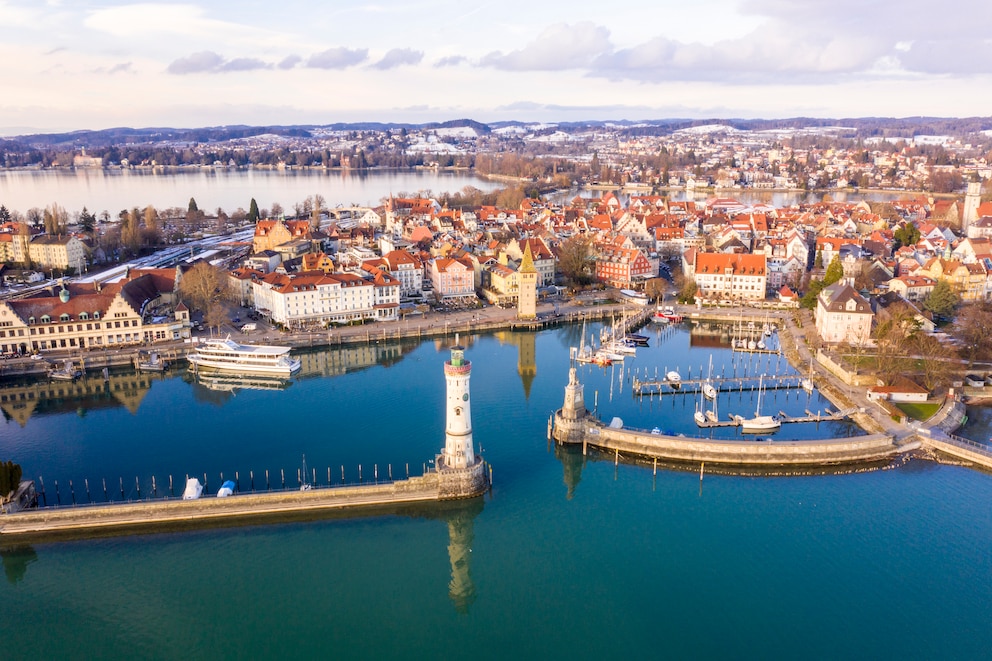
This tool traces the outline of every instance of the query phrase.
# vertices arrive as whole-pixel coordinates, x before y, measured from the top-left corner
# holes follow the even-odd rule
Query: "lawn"
[[[930,418],[940,409],[940,402],[923,402],[919,403],[904,402],[893,404],[902,411],[909,417],[916,420],[924,421]]]

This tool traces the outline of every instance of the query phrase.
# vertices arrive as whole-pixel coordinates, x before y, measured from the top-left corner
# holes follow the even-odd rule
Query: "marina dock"
[[[635,376],[632,381],[632,390],[634,395],[643,396],[670,393],[698,393],[704,384],[710,382],[718,392],[751,390],[758,389],[758,378],[753,376],[701,378],[691,379],[682,379],[676,383],[663,378],[651,379],[641,379]],[[800,375],[773,375],[763,377],[763,383],[762,388],[766,390],[800,388],[804,377]]]

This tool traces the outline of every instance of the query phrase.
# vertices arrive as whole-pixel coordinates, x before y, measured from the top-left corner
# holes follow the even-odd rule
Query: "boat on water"
[[[203,486],[197,478],[188,478],[186,484],[182,497],[183,500],[193,500],[198,499],[201,497],[203,490]]]
[[[638,346],[649,346],[649,337],[641,334],[632,333],[628,333],[623,340],[633,343]]]
[[[233,495],[236,490],[236,484],[233,480],[224,481],[221,487],[218,491],[217,496],[218,498],[227,497]]]
[[[709,364],[709,368],[706,382],[702,385],[702,392],[706,399],[713,400],[717,397],[717,390],[712,384],[712,355],[710,355]]]
[[[774,416],[761,414],[760,410],[763,387],[763,374],[759,379],[758,395],[757,399],[755,415],[753,418],[740,418],[741,431],[744,433],[761,433],[778,430],[781,426],[781,422]]]
[[[658,323],[680,323],[683,319],[683,315],[677,314],[673,306],[663,306],[659,305],[656,310],[655,314],[652,317],[652,321]]]
[[[71,359],[66,359],[63,363],[61,367],[56,367],[49,370],[48,377],[53,380],[72,381],[82,376],[84,372],[76,367]]]
[[[203,368],[238,374],[259,374],[283,376],[287,377],[301,369],[301,361],[289,355],[290,347],[239,344],[228,337],[224,339],[211,339],[200,344],[194,352],[188,355],[187,359],[196,371]]]
[[[674,370],[666,372],[666,379],[672,387],[679,387],[681,383],[681,377],[678,371]]]
[[[139,371],[148,371],[161,372],[167,369],[169,364],[166,360],[162,359],[158,352],[150,352],[143,355],[139,355],[136,365]]]

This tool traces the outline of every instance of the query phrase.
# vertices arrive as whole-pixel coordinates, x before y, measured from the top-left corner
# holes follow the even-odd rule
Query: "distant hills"
[[[551,126],[566,132],[608,128],[629,135],[664,135],[682,129],[719,124],[742,130],[756,131],[812,128],[843,127],[850,129],[854,137],[911,137],[915,135],[947,135],[962,136],[992,130],[992,117],[947,118],[931,117],[884,118],[876,117],[850,118],[819,118],[797,117],[782,119],[688,119],[680,118],[636,121],[628,120],[596,120],[558,123],[511,121],[484,123],[469,119],[418,124],[406,123],[360,122],[286,126],[280,125],[258,126],[235,125],[195,128],[176,128],[160,127],[134,128],[122,127],[99,130],[85,130],[60,133],[23,135],[0,140],[5,149],[68,149],[108,147],[130,144],[177,143],[212,143],[272,134],[292,138],[309,138],[322,131],[383,131],[403,129],[410,131],[470,127],[480,135],[488,135],[495,129],[508,127]]]

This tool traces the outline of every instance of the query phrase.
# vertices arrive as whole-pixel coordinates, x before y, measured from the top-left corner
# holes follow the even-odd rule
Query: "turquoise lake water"
[[[640,656],[682,658],[984,658],[992,647],[992,475],[918,460],[890,470],[801,477],[742,477],[659,470],[562,452],[546,442],[547,416],[561,403],[570,346],[579,342],[579,327],[462,339],[473,366],[474,438],[494,468],[494,489],[482,500],[366,516],[2,548],[0,599],[18,615],[1,619],[0,632],[8,658],[304,658],[614,658]],[[0,427],[0,458],[20,461],[29,477],[43,476],[51,503],[56,479],[65,504],[71,479],[78,502],[85,502],[82,479],[89,479],[93,500],[103,500],[101,479],[134,499],[136,476],[146,497],[154,474],[160,495],[169,476],[207,473],[211,491],[237,471],[242,490],[249,489],[247,475],[285,470],[292,484],[304,453],[320,484],[340,481],[343,464],[347,482],[372,479],[372,470],[419,473],[443,443],[443,363],[448,354],[442,343],[306,353],[304,373],[284,390],[210,391],[179,376],[148,380],[114,395],[56,398],[25,409],[4,405],[6,424]],[[620,369],[581,368],[590,406],[597,390],[600,416],[620,416],[630,425],[692,434],[693,396],[634,400],[630,392],[630,370],[706,369],[711,352],[717,372],[736,368],[729,349],[703,346],[683,331],[648,329],[653,345]],[[798,413],[827,406],[818,396],[769,390],[761,407]],[[776,438],[816,438],[857,433],[844,423],[786,425]],[[720,413],[754,411],[754,396],[750,392],[721,395]],[[774,357],[750,366],[750,373],[774,370]],[[0,394],[26,387],[3,382]]]

